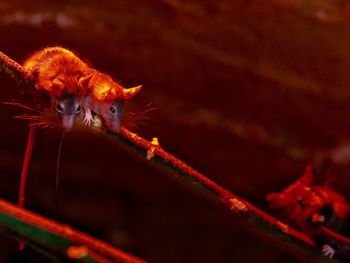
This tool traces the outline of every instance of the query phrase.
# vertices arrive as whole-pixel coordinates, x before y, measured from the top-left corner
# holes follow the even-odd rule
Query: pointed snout
[[[115,133],[119,133],[120,129],[120,122],[115,122],[111,124],[109,128],[109,130]]]
[[[76,115],[66,115],[68,116],[63,116],[62,121],[62,128],[67,132],[71,130],[74,124],[75,116]]]
[[[286,206],[286,200],[282,194],[276,193],[271,193],[267,195],[266,199],[270,206],[271,207],[277,209]]]

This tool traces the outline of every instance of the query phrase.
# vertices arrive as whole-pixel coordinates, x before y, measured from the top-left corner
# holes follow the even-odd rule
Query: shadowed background
[[[149,140],[156,136],[164,148],[200,171],[219,184],[263,209],[268,209],[265,200],[266,193],[279,190],[301,175],[307,162],[315,162],[324,174],[332,171],[335,189],[347,195],[350,152],[350,90],[347,85],[350,81],[350,6],[344,1],[281,1],[277,0],[261,1],[186,1],[182,0],[106,1],[54,1],[47,3],[13,1],[0,3],[0,50],[21,63],[32,52],[45,46],[60,45],[75,51],[97,69],[110,75],[127,87],[143,84],[144,90],[127,104],[127,112],[137,112],[150,102],[157,110],[144,115],[144,124],[131,129]],[[65,138],[61,168],[61,193],[60,222],[65,223],[152,262],[249,262],[261,258],[268,262],[293,262],[297,260],[244,228],[223,210],[200,198],[174,180],[120,149],[106,138],[101,138],[78,126]],[[38,130],[27,188],[27,208],[48,217],[52,216],[53,205],[54,167],[60,132],[56,129]],[[0,197],[13,202],[17,200],[19,178],[28,129],[26,122],[11,118],[24,111],[2,104],[0,118]],[[48,262],[44,257],[29,251],[24,260],[18,253],[16,242],[2,237],[0,248],[0,262],[10,262],[21,259],[26,262]],[[21,100],[18,88],[10,78],[0,74],[0,101]]]

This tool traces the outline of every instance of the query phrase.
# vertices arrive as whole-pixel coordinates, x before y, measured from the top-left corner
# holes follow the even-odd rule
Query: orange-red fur
[[[105,74],[95,71],[92,75],[88,86],[91,91],[94,98],[99,101],[110,102],[119,99],[123,99],[122,97],[123,91],[123,87],[118,83],[114,81],[111,77],[106,74]]]
[[[284,213],[286,222],[287,222],[312,237],[318,244],[323,246],[322,251],[324,255],[332,257],[336,253],[342,256],[349,257],[348,252],[350,247],[327,233],[322,232],[321,227],[323,226],[343,235],[349,235],[350,206],[346,199],[339,193],[331,189],[329,185],[317,183],[316,176],[317,174],[313,165],[309,165],[306,169],[304,175],[285,189],[278,193],[271,193],[266,197],[271,207],[279,210]]]
[[[78,96],[86,92],[86,87],[79,85],[81,78],[87,76],[92,71],[88,65],[81,60],[72,52],[66,49],[59,47],[49,47],[44,49],[43,49],[36,52],[27,59],[24,63],[24,67],[32,73],[37,82],[36,88],[46,91],[50,95],[59,98],[65,95],[70,94],[76,95]]]

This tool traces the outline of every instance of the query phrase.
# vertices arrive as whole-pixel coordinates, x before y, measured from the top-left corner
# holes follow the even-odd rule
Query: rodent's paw
[[[323,245],[322,250],[323,255],[327,257],[331,258],[333,257],[335,253],[335,249],[331,247],[331,246],[327,244],[328,245]]]
[[[312,217],[312,221],[315,223],[324,223],[326,219],[324,215],[316,213],[317,214],[313,214]]]
[[[85,116],[83,122],[85,125],[90,126],[93,120],[93,117],[90,111],[86,111],[85,114]]]
[[[84,118],[83,122],[86,126],[90,126],[92,122],[92,118],[86,119],[88,118]]]

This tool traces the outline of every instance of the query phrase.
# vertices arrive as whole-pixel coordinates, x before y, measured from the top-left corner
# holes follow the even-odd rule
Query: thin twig
[[[22,208],[24,207],[25,199],[25,190],[28,172],[30,164],[32,153],[35,137],[36,131],[36,127],[32,125],[29,125],[29,131],[27,141],[27,145],[26,147],[24,159],[22,169],[20,180],[20,185],[18,203],[19,207]]]
[[[20,184],[18,200],[18,205],[21,209],[22,208],[24,207],[25,199],[25,189],[26,187],[29,168],[31,161],[32,152],[35,138],[36,131],[36,127],[35,126],[30,124],[29,127],[29,131],[27,140],[27,144],[26,148],[25,153],[20,180]],[[20,250],[24,250],[24,243],[20,242],[19,246]]]

